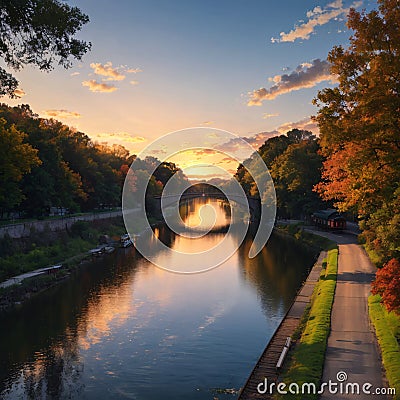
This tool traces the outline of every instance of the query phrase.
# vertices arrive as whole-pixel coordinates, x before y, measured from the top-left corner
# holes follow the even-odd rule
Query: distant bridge
[[[169,207],[175,205],[179,202],[192,199],[199,198],[209,199],[210,198],[214,199],[227,200],[228,196],[232,200],[243,207],[248,207],[252,217],[259,216],[261,208],[261,201],[259,197],[249,196],[243,196],[235,194],[230,194],[224,195],[222,192],[220,193],[211,192],[197,193],[186,192],[181,195],[180,194],[176,195],[153,196],[152,198],[156,200],[160,201],[159,206],[161,210],[161,197],[164,207]]]

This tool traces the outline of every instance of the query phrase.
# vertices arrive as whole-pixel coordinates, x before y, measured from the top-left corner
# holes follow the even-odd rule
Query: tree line
[[[309,131],[294,129],[285,134],[268,139],[257,151],[268,168],[274,183],[277,202],[277,218],[294,218],[307,219],[312,212],[322,208],[326,208],[329,203],[323,202],[313,188],[320,180],[323,159],[319,152],[319,139]],[[238,167],[235,177],[249,196],[259,196],[257,187],[246,167],[247,163],[251,163],[251,157]]]
[[[328,60],[331,64],[331,70],[338,78],[338,86],[319,91],[315,103],[319,109],[316,119],[320,129],[321,154],[326,158],[323,164],[322,178],[316,189],[323,199],[333,201],[338,209],[342,211],[351,210],[359,216],[363,240],[368,248],[374,251],[385,266],[379,270],[372,292],[381,294],[388,309],[400,312],[400,121],[399,117],[400,109],[400,2],[395,0],[378,0],[378,9],[365,13],[351,9],[348,18],[348,26],[353,33],[349,47],[335,46],[329,54]]]
[[[316,188],[322,198],[334,201],[340,211],[352,210],[359,215],[364,237],[368,244],[381,254],[386,260],[392,257],[400,257],[400,124],[399,116],[400,106],[400,64],[399,60],[400,42],[399,30],[400,26],[400,2],[380,0],[379,10],[374,10],[367,14],[350,10],[348,25],[354,33],[350,40],[350,46],[346,49],[341,46],[334,47],[328,58],[332,66],[332,72],[338,76],[339,83],[336,87],[325,89],[319,92],[315,102],[319,109],[317,119],[321,133],[321,152],[325,159],[321,183]]]
[[[331,72],[338,80],[337,86],[319,91],[313,102],[319,110],[315,118],[320,130],[319,138],[313,137],[310,132],[292,131],[284,135],[269,139],[258,151],[268,167],[275,184],[277,198],[278,216],[298,217],[320,207],[335,206],[339,211],[351,213],[357,216],[362,233],[360,238],[380,266],[385,266],[377,272],[377,278],[373,286],[373,293],[381,294],[387,308],[400,313],[400,84],[400,3],[395,0],[378,0],[378,9],[367,12],[350,9],[347,25],[353,33],[348,48],[336,45],[329,53],[328,60],[331,65]],[[256,193],[256,189],[243,163],[235,175],[248,193]]]
[[[148,179],[150,173],[159,162],[156,158],[147,157],[143,160],[136,159],[136,155],[131,155],[127,149],[120,145],[109,145],[92,141],[88,136],[53,119],[38,118],[27,105],[12,107],[0,103],[0,215],[6,217],[16,213],[28,217],[38,217],[48,215],[51,207],[67,209],[70,213],[120,206],[122,189],[130,165],[135,160],[135,184],[140,185]],[[172,175],[182,171],[173,163],[163,162],[156,169],[150,179],[147,192],[150,196],[161,193],[164,185]]]

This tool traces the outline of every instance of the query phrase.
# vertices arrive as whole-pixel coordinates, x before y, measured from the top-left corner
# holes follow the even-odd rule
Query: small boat
[[[54,273],[61,268],[62,268],[62,267],[61,263],[60,265],[53,265],[49,267],[41,269],[42,272],[49,274]]]
[[[111,246],[100,246],[100,247],[89,250],[89,253],[93,256],[100,256],[104,254],[109,254],[115,251],[115,247]]]
[[[99,256],[103,254],[104,252],[104,247],[99,247],[97,248],[96,248],[89,250],[89,253],[93,256]]]
[[[131,239],[128,234],[125,234],[121,236],[120,241],[120,247],[126,248],[132,245],[133,245],[133,243]]]

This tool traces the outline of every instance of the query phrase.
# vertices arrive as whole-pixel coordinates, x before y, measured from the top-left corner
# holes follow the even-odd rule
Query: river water
[[[6,399],[137,399],[141,400],[234,399],[235,395],[222,393],[226,389],[239,389],[245,382],[254,365],[291,303],[314,261],[314,254],[289,237],[273,234],[267,245],[254,260],[247,257],[251,242],[251,234],[232,257],[221,266],[205,273],[190,275],[176,274],[159,269],[144,259],[132,248],[116,252],[81,268],[71,279],[35,297],[16,310],[0,317],[0,397]],[[221,201],[198,199],[185,208],[181,214],[189,225],[196,226],[199,209],[206,203],[214,208],[217,223],[220,227],[229,222],[229,210]],[[157,236],[174,249],[184,251],[192,245],[190,239],[175,235],[163,227],[156,229]],[[219,241],[225,234],[221,228],[199,239],[202,247]],[[236,246],[234,232],[226,246]]]

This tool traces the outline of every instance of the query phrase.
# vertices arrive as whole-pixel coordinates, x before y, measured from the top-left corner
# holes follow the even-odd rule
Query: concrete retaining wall
[[[0,227],[0,238],[3,238],[7,234],[12,238],[18,239],[21,238],[29,237],[32,231],[38,232],[51,231],[60,231],[68,229],[77,221],[91,221],[103,219],[107,219],[122,216],[122,211],[116,211],[92,214],[87,214],[79,216],[69,217],[51,220],[41,220],[22,223],[16,223]]]

